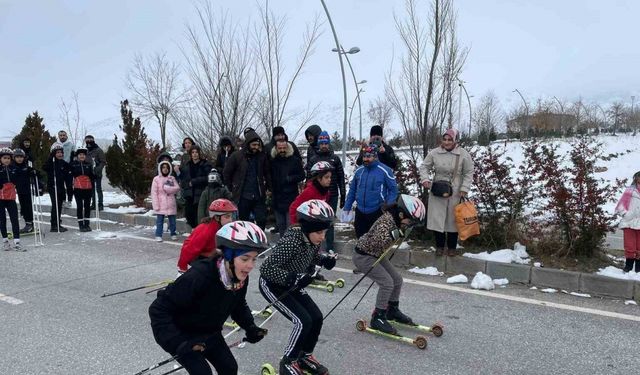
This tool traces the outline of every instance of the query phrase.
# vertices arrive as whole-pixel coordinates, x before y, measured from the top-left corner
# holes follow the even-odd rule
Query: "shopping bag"
[[[459,239],[463,241],[473,236],[480,234],[480,229],[477,210],[475,204],[466,197],[461,197],[460,202],[455,208],[455,216]]]

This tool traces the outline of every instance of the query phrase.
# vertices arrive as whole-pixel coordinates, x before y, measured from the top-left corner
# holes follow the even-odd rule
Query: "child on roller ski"
[[[423,202],[417,198],[404,194],[398,196],[396,204],[392,205],[375,221],[370,230],[358,239],[353,255],[352,260],[357,269],[363,273],[367,272],[386,250],[398,240],[404,237],[404,232],[408,227],[424,220],[426,210]],[[390,262],[388,257],[385,257],[366,275],[379,286],[375,307],[371,320],[370,327],[385,333],[397,335],[397,330],[389,323],[389,319],[405,324],[414,325],[413,320],[399,310],[399,300],[402,284],[402,277]]]
[[[177,356],[176,360],[192,375],[211,375],[210,362],[219,375],[237,375],[238,365],[221,333],[224,323],[229,316],[246,332],[245,342],[256,343],[267,334],[267,330],[256,326],[251,311],[246,302],[246,295],[249,282],[248,276],[253,268],[258,254],[268,247],[266,235],[256,224],[243,221],[237,221],[223,226],[217,234],[216,239],[220,252],[213,257],[196,262],[187,272],[164,290],[158,292],[156,300],[150,305],[149,312],[154,338],[163,349],[172,355]]]
[[[201,224],[196,227],[182,245],[178,262],[178,276],[187,271],[189,263],[197,259],[204,259],[214,255],[216,247],[216,234],[221,227],[233,221],[237,211],[237,207],[230,201],[226,199],[217,199],[210,203],[208,210],[209,212],[208,217],[203,219]]]
[[[177,240],[176,225],[177,206],[176,195],[180,190],[180,186],[175,177],[171,175],[171,164],[167,161],[161,161],[158,165],[158,175],[153,178],[151,189],[152,207],[156,216],[156,223],[155,238],[157,242],[162,242],[162,238],[164,222],[164,216],[168,217],[170,235],[172,240]]]
[[[11,251],[11,244],[9,243],[5,210],[7,211],[12,226],[14,245],[14,250],[23,252],[27,250],[20,243],[20,232],[16,199],[16,184],[17,177],[16,168],[12,164],[13,151],[9,148],[4,147],[0,149],[0,230],[3,240],[3,247],[5,251]]]
[[[259,289],[266,300],[271,304],[295,325],[279,365],[279,375],[301,375],[306,371],[312,374],[328,375],[330,371],[312,355],[322,328],[323,316],[321,311],[304,289],[312,282],[316,264],[330,270],[335,266],[337,258],[320,253],[320,246],[333,219],[334,213],[330,205],[322,200],[310,200],[300,205],[296,210],[298,225],[291,226],[274,247],[272,252],[260,267]]]
[[[208,183],[206,188],[205,188],[200,196],[198,207],[197,218],[198,223],[201,223],[203,219],[209,218],[209,206],[214,200],[223,199],[232,200],[232,194],[222,182],[222,177],[216,169],[212,169],[208,175]]]
[[[69,163],[64,160],[64,150],[62,144],[56,142],[51,147],[51,152],[44,166],[44,170],[47,174],[47,188],[51,201],[51,232],[67,232],[66,228],[62,227],[60,219],[61,217],[61,211],[67,195],[67,190],[71,193],[73,188],[72,185],[73,178],[71,174]]]
[[[34,228],[33,223],[33,208],[32,195],[38,194],[43,196],[43,185],[40,176],[27,159],[26,154],[22,149],[15,149],[13,156],[17,176],[16,187],[18,198],[20,205],[20,213],[25,222],[25,226],[20,231],[21,234],[33,232]],[[37,185],[38,190],[35,189]]]
[[[90,222],[91,202],[93,190],[93,184],[95,181],[95,177],[92,164],[87,161],[88,150],[85,148],[78,148],[76,152],[76,160],[71,161],[70,166],[71,173],[73,177],[73,193],[76,203],[76,215],[80,232],[87,232],[91,231]]]

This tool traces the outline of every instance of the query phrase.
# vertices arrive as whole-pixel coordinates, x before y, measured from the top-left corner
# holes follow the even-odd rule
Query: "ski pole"
[[[395,250],[407,237],[410,232],[410,229],[408,229],[404,236],[387,248],[382,254],[372,265],[367,271],[349,290],[327,314],[323,318],[323,322],[346,298],[373,269],[393,250]]]
[[[292,292],[297,289],[297,285],[293,285],[293,286],[284,292],[274,301],[270,303],[264,308],[263,309],[258,311],[256,315],[258,315],[266,311],[287,296]],[[317,270],[311,275],[314,279],[317,276],[318,270]]]
[[[133,375],[142,375],[147,373],[153,370],[171,362],[175,361],[178,357],[178,355],[175,355],[172,357],[157,363],[145,369],[140,371]]]
[[[35,204],[35,195],[38,193],[34,193],[34,186],[35,185],[31,184],[30,177],[29,178],[29,183],[31,199],[32,219],[32,228],[35,232],[34,233],[34,246],[38,247],[37,233],[37,229],[34,221],[35,217],[34,217],[36,209]]]
[[[170,283],[174,281],[172,279],[168,279],[160,282],[155,283],[141,286],[138,287],[125,290],[111,293],[106,293],[101,296],[101,298],[107,297],[111,296],[125,293],[138,290],[157,286]]]
[[[99,205],[98,201],[97,184],[96,182],[98,177],[96,175],[93,186],[94,190],[94,201],[96,209],[95,208],[96,222],[96,229],[97,231],[101,231],[101,225],[99,215]],[[95,173],[96,162],[94,158],[93,162],[93,166],[94,172]]]
[[[44,245],[43,240],[43,235],[41,229],[41,224],[43,219],[42,214],[42,207],[40,195],[40,189],[38,176],[36,170],[33,170],[34,176],[35,185],[34,196],[35,198],[33,203],[35,208],[34,213],[35,214],[34,221],[34,229],[37,229],[34,237],[38,238],[36,244],[42,246]],[[32,165],[31,160],[29,163]]]

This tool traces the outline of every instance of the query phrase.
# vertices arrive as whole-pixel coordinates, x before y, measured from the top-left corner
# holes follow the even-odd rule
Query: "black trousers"
[[[199,200],[199,196],[198,198],[190,197],[185,197],[185,202],[184,213],[186,220],[188,224],[191,228],[195,228],[198,224],[197,219],[197,215]]]
[[[231,351],[220,332],[219,331],[205,341],[206,348],[204,352],[191,352],[187,355],[180,356],[177,360],[187,371],[191,375],[212,375],[212,371],[207,361],[212,364],[219,375],[237,375],[238,369],[237,363]]]
[[[458,238],[458,232],[438,232],[434,231],[435,239],[437,248],[444,248],[446,242],[448,250],[454,250],[457,248]]]
[[[92,205],[96,205],[95,198],[95,193],[97,189],[97,193],[98,199],[97,206],[103,205],[103,192],[101,183],[102,181],[102,176],[98,176],[100,177],[96,177],[91,196]]]
[[[32,198],[31,193],[27,194],[18,194],[18,197],[20,205],[20,214],[24,219],[26,223],[33,223],[33,215]]]
[[[89,225],[91,203],[92,189],[74,189],[73,193],[74,193],[77,208],[76,213],[79,225]]]
[[[55,190],[51,188],[48,192],[50,197],[51,203],[51,220],[50,218],[51,227],[55,229],[59,225],[60,221],[61,213],[62,209],[62,205],[65,199],[66,193],[65,189],[57,188],[57,200],[56,197]]]
[[[366,233],[367,233],[376,220],[383,214],[382,209],[377,209],[379,210],[367,214],[363,213],[356,208],[355,210],[354,227],[357,239]]]
[[[8,238],[6,218],[5,213],[5,209],[9,215],[9,218],[11,222],[13,235],[14,239],[19,239],[20,237],[19,229],[18,212],[17,206],[15,200],[0,200],[0,232],[3,238]]]
[[[284,351],[284,354],[291,359],[296,359],[305,353],[313,353],[321,331],[323,322],[323,316],[321,311],[308,294],[303,290],[295,290],[283,297],[282,296],[289,290],[269,283],[261,277],[259,281],[259,290],[267,301],[274,304],[273,306],[289,320],[294,323],[294,327]],[[280,298],[279,302],[274,302]]]
[[[267,210],[265,200],[264,198],[260,198],[253,200],[250,199],[240,198],[238,205],[238,212],[239,220],[251,221],[251,213],[253,212],[255,222],[260,228],[265,229],[266,221],[266,212]]]

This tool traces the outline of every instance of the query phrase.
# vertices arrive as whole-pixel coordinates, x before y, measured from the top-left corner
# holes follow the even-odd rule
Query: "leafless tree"
[[[503,112],[498,99],[494,92],[489,91],[481,98],[479,103],[476,107],[473,114],[473,119],[477,126],[478,135],[486,135],[488,138],[490,134],[499,132],[501,126],[504,122],[504,112]]]
[[[302,75],[306,64],[314,52],[316,43],[321,34],[320,29],[321,23],[317,15],[312,22],[307,24],[299,50],[299,54],[289,78],[285,78],[286,60],[282,52],[283,42],[285,37],[286,23],[285,17],[278,17],[270,10],[266,1],[264,6],[259,6],[260,22],[254,26],[254,39],[259,68],[260,72],[264,77],[256,107],[257,114],[260,120],[259,124],[267,134],[271,134],[274,127],[279,126],[284,126],[287,120],[298,117],[301,113],[287,111],[287,105],[296,84]]]
[[[132,101],[143,118],[154,118],[159,125],[162,148],[167,147],[167,123],[170,117],[184,105],[187,99],[186,91],[181,87],[179,82],[180,70],[179,65],[168,60],[165,52],[158,52],[145,59],[141,54],[134,57],[133,65],[127,74],[126,81],[127,88],[133,93]]]
[[[609,116],[613,123],[612,135],[616,135],[617,128],[623,123],[625,108],[624,104],[620,102],[614,102],[610,107],[607,112]]]
[[[257,56],[252,46],[249,30],[250,23],[246,25],[237,24],[225,13],[214,10],[210,2],[204,1],[195,6],[197,17],[196,22],[187,26],[187,36],[188,46],[182,46],[182,52],[186,60],[187,73],[191,84],[190,97],[190,106],[179,111],[176,121],[176,132],[179,137],[190,136],[208,153],[213,153],[219,136],[228,135],[234,137],[240,135],[243,129],[250,126],[255,128],[257,119],[255,105],[261,82],[256,63]]]
[[[373,125],[379,125],[385,128],[391,121],[393,117],[393,107],[391,103],[385,98],[379,98],[381,97],[375,99],[375,101],[369,103],[369,108],[367,112],[369,119]]]
[[[60,111],[59,119],[62,124],[62,129],[66,130],[69,140],[75,145],[77,145],[83,141],[86,132],[86,128],[81,118],[80,113],[78,92],[72,91],[70,102],[65,101],[62,97],[58,106]]]

